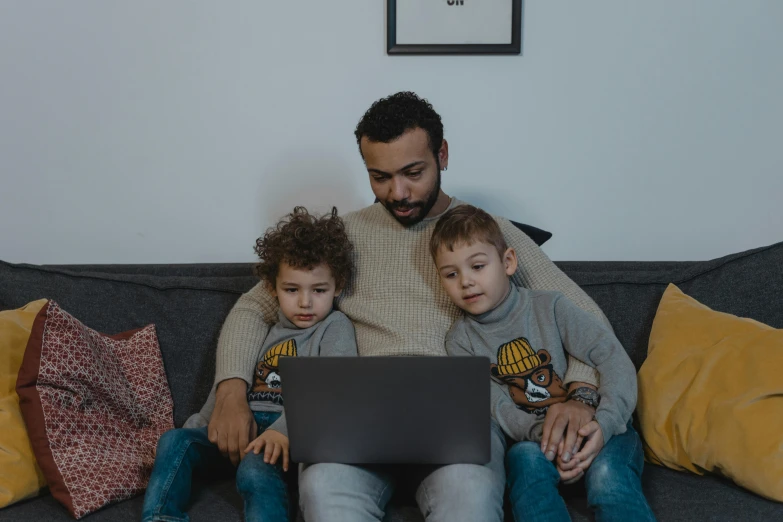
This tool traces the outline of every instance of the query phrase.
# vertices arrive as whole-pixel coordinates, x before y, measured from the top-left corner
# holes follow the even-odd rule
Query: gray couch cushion
[[[648,339],[658,304],[667,284],[673,283],[686,293],[707,306],[719,311],[752,318],[776,328],[783,328],[783,257],[783,242],[705,262],[658,263],[654,262],[559,262],[560,267],[592,297],[608,317],[618,337],[638,369],[646,357]]]
[[[783,504],[767,500],[737,486],[728,480],[714,476],[700,476],[676,471],[646,463],[643,481],[645,494],[654,512],[659,520],[683,520],[740,521],[783,520]]]

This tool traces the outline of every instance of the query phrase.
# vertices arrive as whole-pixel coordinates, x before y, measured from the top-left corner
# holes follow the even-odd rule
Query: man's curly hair
[[[428,101],[409,91],[403,91],[378,100],[368,109],[357,125],[355,132],[355,136],[361,152],[361,141],[363,137],[374,142],[388,143],[398,138],[407,131],[417,128],[421,128],[427,132],[429,139],[429,145],[437,161],[440,148],[443,141],[443,126],[440,115],[436,112]]]
[[[274,288],[281,263],[285,262],[293,268],[310,270],[322,264],[327,264],[335,280],[337,289],[343,289],[353,274],[353,263],[352,259],[353,247],[348,238],[343,221],[338,215],[337,208],[333,207],[330,213],[319,216],[311,214],[303,206],[296,206],[293,211],[278,222],[276,226],[269,228],[263,237],[258,238],[254,249],[260,260],[256,267],[256,274]]]

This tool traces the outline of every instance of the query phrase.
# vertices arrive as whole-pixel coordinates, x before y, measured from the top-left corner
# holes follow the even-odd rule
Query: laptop
[[[408,463],[441,465],[459,463],[486,464],[490,459],[490,396],[489,359],[485,357],[282,357],[279,365],[292,461],[302,463],[390,464]]]

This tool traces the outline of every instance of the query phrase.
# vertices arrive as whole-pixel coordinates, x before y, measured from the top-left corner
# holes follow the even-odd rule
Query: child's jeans
[[[186,511],[190,498],[192,477],[195,472],[219,468],[229,462],[208,439],[207,427],[192,429],[176,429],[164,433],[159,440],[153,470],[145,496],[142,517],[143,522],[160,521],[172,522],[189,520]],[[236,476],[237,488],[244,501],[245,521],[279,522],[288,521],[288,507],[287,488],[282,469],[280,458],[275,466],[263,462],[263,452],[258,455],[251,453],[244,457],[237,469]],[[263,412],[253,412],[259,434],[279,418],[280,413]]]
[[[598,522],[656,521],[642,491],[641,478],[643,466],[643,456],[640,438],[629,422],[626,433],[611,438],[609,442],[599,453],[585,473],[585,484],[589,506]],[[514,517],[517,522],[552,522],[569,521],[570,517],[564,501],[558,492],[559,474],[554,463],[547,460],[537,442],[524,441],[513,444],[506,456],[507,481]]]

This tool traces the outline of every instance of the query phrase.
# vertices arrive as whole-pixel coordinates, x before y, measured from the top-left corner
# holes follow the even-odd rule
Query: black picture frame
[[[518,55],[522,53],[523,2],[523,0],[512,0],[512,14],[511,18],[512,30],[512,41],[508,44],[396,44],[396,16],[397,0],[387,0],[387,55],[404,55],[467,54],[514,54]]]

